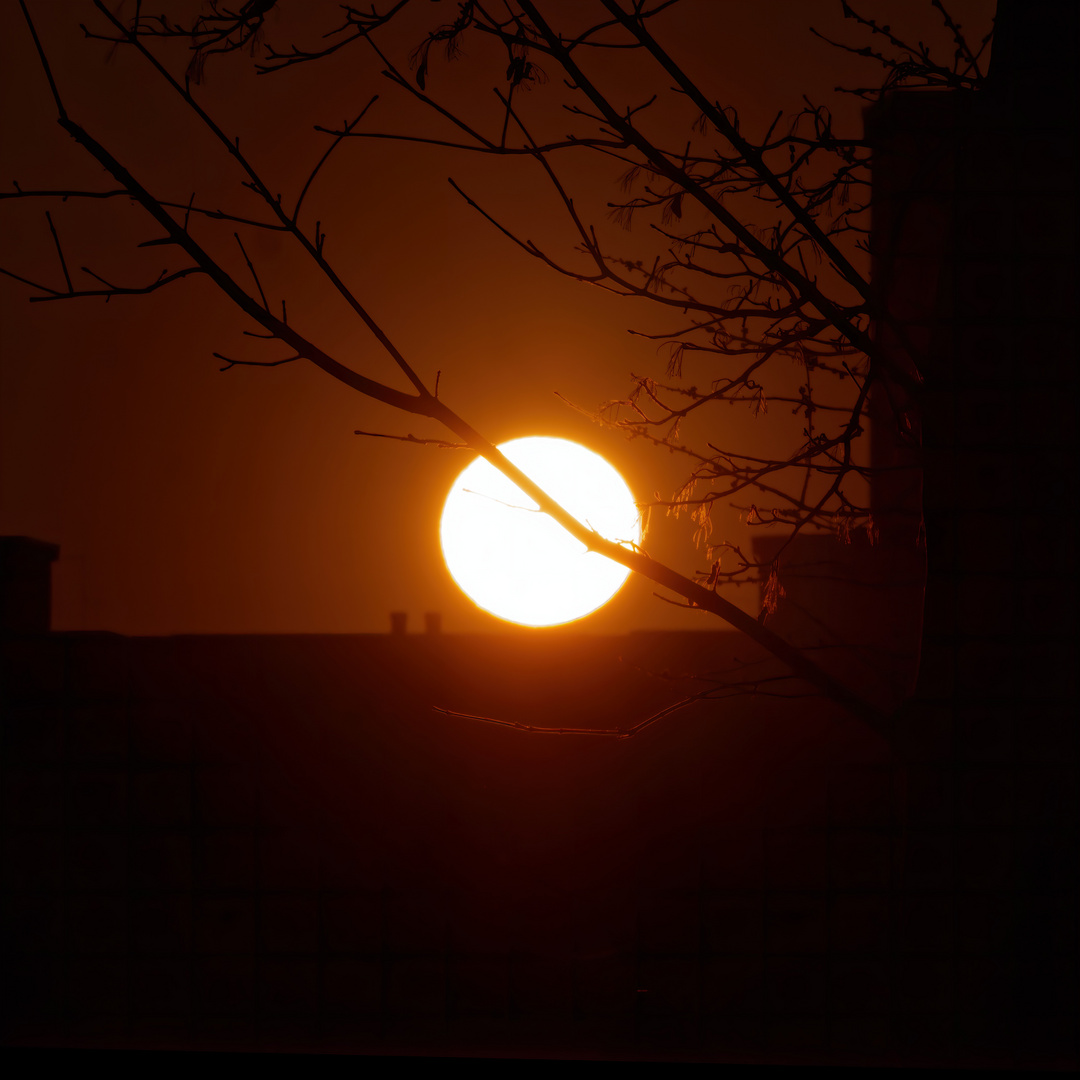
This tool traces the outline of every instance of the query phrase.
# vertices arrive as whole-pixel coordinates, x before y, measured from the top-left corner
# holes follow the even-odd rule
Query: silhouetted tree
[[[723,502],[739,508],[748,523],[784,528],[790,541],[809,528],[874,536],[879,527],[864,491],[875,473],[867,436],[870,407],[898,445],[917,449],[920,428],[913,408],[921,386],[919,346],[886,307],[867,270],[871,147],[862,134],[838,133],[827,107],[809,103],[756,136],[744,131],[737,112],[688,75],[653,32],[675,0],[601,0],[595,10],[514,0],[497,11],[473,0],[458,3],[452,19],[429,30],[405,61],[383,50],[381,36],[409,5],[407,0],[366,9],[345,5],[324,25],[325,8],[309,14],[308,46],[273,39],[274,0],[253,0],[233,8],[214,1],[194,20],[160,13],[115,14],[97,0],[102,23],[87,34],[138,53],[245,172],[244,187],[261,199],[262,217],[165,199],[154,193],[68,109],[35,34],[62,128],[113,177],[115,189],[14,191],[5,199],[130,199],[157,224],[150,241],[180,253],[178,267],[141,286],[124,289],[92,273],[92,285],[75,284],[54,229],[64,282],[54,287],[5,269],[46,300],[150,292],[197,273],[206,277],[258,327],[253,334],[286,351],[259,359],[221,358],[226,369],[306,360],[361,393],[408,414],[437,420],[461,442],[488,459],[588,548],[600,552],[743,631],[810,683],[876,725],[884,714],[765,624],[780,592],[775,548],[765,559],[728,540],[712,542],[712,509]],[[325,253],[326,229],[301,221],[305,194],[337,146],[357,139],[400,139],[498,157],[530,159],[545,174],[577,235],[576,252],[554,252],[520,235],[461,191],[461,195],[526,254],[583,283],[663,307],[673,324],[656,338],[669,350],[666,375],[634,375],[631,393],[602,405],[595,417],[687,461],[687,479],[662,507],[688,516],[710,565],[696,580],[597,535],[560,508],[422,380]],[[371,100],[346,125],[326,130],[327,148],[294,200],[285,200],[214,118],[198,87],[227,53],[251,52],[267,74],[357,53],[376,60],[390,84],[431,111],[446,127],[443,137],[378,129]],[[243,238],[260,229],[288,237],[342,297],[408,379],[413,392],[400,391],[342,364],[290,324],[285,303],[271,302]],[[932,2],[956,44],[948,64],[843,3],[844,14],[865,33],[868,44],[836,43],[885,67],[885,90],[903,85],[975,88],[982,81],[988,35],[972,45],[938,0]],[[625,229],[648,223],[627,245],[611,242],[586,218],[562,174],[562,154],[599,154],[622,163],[624,192],[606,208]],[[708,413],[730,405],[785,411],[800,422],[793,445],[771,457],[721,443]],[[497,63],[499,114],[493,127],[440,100],[436,88],[454,83],[453,59],[477,67]],[[643,87],[658,76],[672,102],[644,90],[640,100],[624,101],[593,71],[595,55],[625,50],[641,65]],[[195,218],[232,232],[254,287],[245,284],[190,228]],[[766,609],[757,620],[721,596],[721,585],[762,578]],[[175,72],[156,49],[164,38],[191,45],[185,71]],[[685,117],[688,127],[678,130],[667,118],[651,133],[651,116],[665,108]],[[477,41],[481,59],[463,59]]]

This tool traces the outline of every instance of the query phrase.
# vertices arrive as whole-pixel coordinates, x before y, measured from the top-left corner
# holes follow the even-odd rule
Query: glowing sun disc
[[[483,458],[476,458],[456,479],[445,502],[440,531],[444,559],[454,580],[478,606],[500,618],[528,626],[548,626],[578,620],[608,602],[620,588],[630,571],[596,552],[590,552],[549,517],[537,510],[537,504]],[[526,437],[500,445],[503,454],[580,521],[608,539],[627,544],[640,542],[640,517],[631,492],[617,471],[599,455],[572,441],[546,437]]]

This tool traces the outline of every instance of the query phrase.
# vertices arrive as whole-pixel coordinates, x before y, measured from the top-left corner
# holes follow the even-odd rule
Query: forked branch
[[[714,583],[703,585],[653,560],[644,552],[609,541],[578,521],[503,456],[501,452],[431,391],[333,268],[325,254],[320,223],[313,238],[299,225],[299,211],[309,186],[336,145],[351,133],[359,119],[346,126],[313,170],[290,213],[242,153],[237,140],[228,138],[193,96],[190,88],[173,77],[141,40],[136,28],[128,29],[98,0],[96,5],[117,33],[114,42],[135,48],[195,114],[248,175],[245,186],[262,198],[275,228],[292,236],[325,279],[349,304],[411,384],[414,392],[404,392],[339,363],[272,310],[251,258],[236,235],[259,296],[253,296],[188,230],[189,205],[181,222],[174,214],[177,204],[159,200],[85,128],[68,115],[24,1],[20,0],[56,105],[59,124],[164,231],[163,239],[190,258],[192,267],[176,273],[204,273],[227,299],[265,332],[261,336],[284,343],[292,354],[285,359],[261,361],[234,360],[218,354],[228,367],[239,365],[272,366],[304,358],[349,388],[403,412],[436,420],[488,461],[589,550],[601,554],[683,598],[687,605],[713,613],[743,632],[783,662],[796,675],[880,731],[887,717],[759,621],[717,594]],[[653,173],[680,187],[729,230],[740,250],[763,266],[771,284],[790,291],[796,312],[808,303],[854,347],[873,346],[848,312],[825,297],[806,273],[794,267],[777,244],[756,235],[726,209],[708,187],[691,175],[689,158],[674,159],[647,141],[635,126],[631,115],[618,112],[580,70],[572,53],[584,40],[566,44],[543,20],[533,3],[522,0],[520,7],[532,26],[524,37],[520,21],[508,35],[516,46],[539,44],[560,63],[608,126],[617,145],[636,148]],[[850,437],[818,448],[819,455],[837,449],[839,469],[822,501],[804,504],[808,517],[818,511],[851,466]],[[857,425],[869,379],[865,380],[849,422],[848,437]],[[541,148],[532,142],[529,149],[559,186]],[[742,318],[752,316],[752,291],[743,298]],[[586,245],[592,244],[594,235],[577,221]],[[68,290],[56,297],[75,295],[63,263]],[[652,723],[683,703],[642,723]],[[563,202],[572,210],[570,198],[562,191]],[[677,306],[691,306],[688,295]],[[809,232],[814,223],[805,221],[801,225]],[[593,254],[604,265],[597,245]],[[514,116],[507,97],[507,117]],[[608,3],[613,15],[622,9]],[[741,384],[751,387],[749,374]],[[623,26],[627,17],[615,17]]]

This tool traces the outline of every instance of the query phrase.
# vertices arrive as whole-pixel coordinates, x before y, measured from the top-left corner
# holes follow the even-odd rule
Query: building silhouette
[[[1078,986],[1075,421],[1076,192],[1075,7],[1008,5],[986,90],[896,93],[867,118],[875,147],[875,281],[921,351],[927,386],[916,410],[922,449],[876,435],[875,459],[898,467],[874,492],[886,569],[862,548],[841,556],[810,539],[786,568],[788,634],[819,632],[798,613],[821,612],[836,595],[811,568],[844,566],[851,600],[834,606],[834,638],[904,644],[920,619],[908,561],[925,513],[926,605],[918,670],[905,659],[888,676],[915,683],[887,741],[821,699],[769,697],[774,667],[736,634],[404,634],[364,635],[126,637],[102,633],[50,633],[40,620],[52,547],[5,540],[0,555],[24,559],[3,607],[3,1039],[7,1045],[336,1050],[387,1053],[1076,1067]],[[530,733],[436,712],[432,707],[546,727],[627,727],[737,669],[762,692],[694,705],[630,739]],[[865,563],[871,599],[852,581]]]

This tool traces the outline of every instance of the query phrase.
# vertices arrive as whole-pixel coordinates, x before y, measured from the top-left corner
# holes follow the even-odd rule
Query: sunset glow
[[[447,497],[441,522],[441,543],[447,567],[458,585],[478,606],[500,618],[527,626],[550,626],[580,619],[608,602],[620,588],[630,571],[587,548],[551,519],[537,510],[537,505],[483,458],[478,458],[457,477]],[[640,517],[631,491],[616,470],[599,455],[569,440],[531,436],[504,443],[499,449],[568,511],[608,539],[634,544],[640,540]]]

